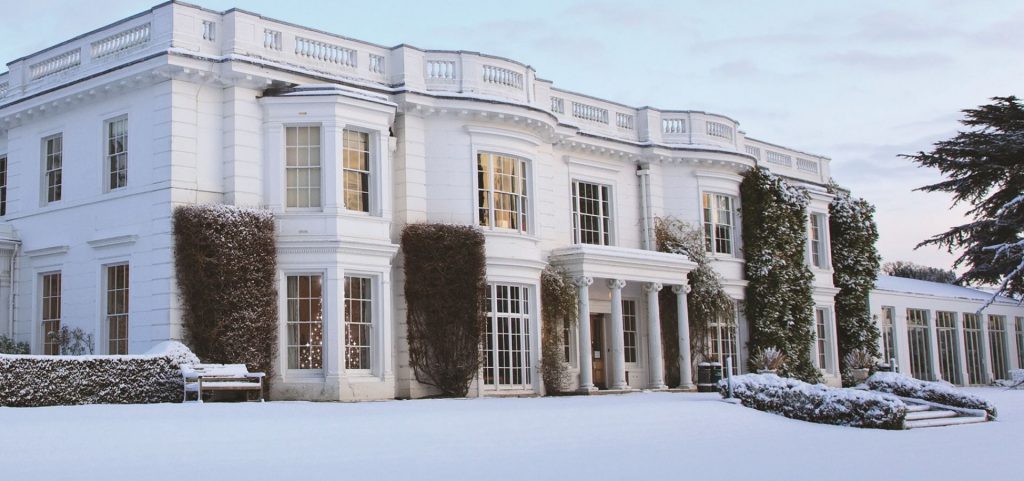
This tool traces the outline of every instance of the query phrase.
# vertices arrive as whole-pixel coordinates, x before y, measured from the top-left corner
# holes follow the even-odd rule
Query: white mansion
[[[273,384],[275,398],[345,400],[424,396],[432,391],[417,383],[408,365],[399,234],[408,223],[435,222],[477,225],[485,232],[490,306],[486,363],[471,391],[474,395],[539,393],[539,277],[546,264],[558,265],[574,276],[581,293],[579,330],[569,333],[566,354],[581,389],[664,388],[659,322],[659,290],[672,289],[685,320],[687,257],[653,251],[653,220],[669,215],[701,227],[729,294],[741,302],[744,292],[738,174],[760,165],[811,191],[807,261],[813,272],[817,339],[811,356],[831,383],[837,382],[832,273],[828,245],[829,159],[747,137],[730,117],[705,112],[632,107],[559,89],[522,63],[481,53],[380,46],[235,10],[219,12],[173,1],[13,61],[0,77],[0,200],[1,332],[30,343],[33,353],[50,354],[56,349],[44,334],[62,326],[77,326],[96,334],[98,354],[140,353],[158,342],[182,337],[172,249],[171,214],[175,206],[194,202],[266,207],[275,214],[278,229],[279,357]],[[733,356],[738,370],[744,368],[747,331],[741,310],[736,321],[722,319],[712,331],[714,357]],[[1019,366],[1022,310],[1000,304],[1006,367]],[[679,329],[684,358],[689,358],[688,331]],[[926,355],[937,360],[941,345],[931,342]],[[940,362],[928,363],[931,374],[945,373]],[[896,328],[908,329],[905,317],[894,315]],[[910,349],[902,333],[894,346]]]

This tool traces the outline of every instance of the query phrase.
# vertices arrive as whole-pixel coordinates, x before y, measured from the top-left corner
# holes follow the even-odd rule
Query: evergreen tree
[[[949,284],[953,284],[956,279],[956,275],[954,271],[950,270],[921,265],[907,261],[896,261],[892,262],[888,262],[882,265],[882,272],[891,276],[935,282]]]
[[[965,117],[961,122],[967,128],[951,139],[935,143],[933,151],[903,156],[922,166],[938,169],[948,180],[916,189],[928,192],[948,192],[953,194],[954,205],[964,203],[970,205],[971,222],[953,227],[922,242],[917,246],[932,245],[944,247],[950,252],[962,250],[953,267],[966,266],[966,270],[956,281],[962,284],[996,284],[997,291],[992,300],[1000,293],[1020,297],[1024,292],[1024,105],[1017,97],[993,97],[993,103],[964,111]]]
[[[813,275],[807,266],[805,257],[807,238],[807,207],[809,196],[805,190],[793,187],[762,168],[755,168],[745,173],[741,184],[742,220],[745,263],[745,273],[747,280],[745,312],[750,326],[749,352],[755,352],[774,347],[784,354],[787,360],[780,373],[786,376],[795,377],[808,382],[818,382],[822,376],[810,358],[810,348],[815,337],[814,328],[812,286]]]
[[[874,219],[874,206],[862,199],[855,199],[833,185],[830,189],[835,196],[829,207],[830,216],[829,223],[833,271],[833,284],[841,290],[835,297],[836,324],[838,352],[844,384],[852,384],[846,358],[847,354],[856,350],[867,352],[876,359],[879,355],[878,342],[880,334],[877,325],[871,318],[868,298],[877,276],[880,259],[876,246],[879,234]]]

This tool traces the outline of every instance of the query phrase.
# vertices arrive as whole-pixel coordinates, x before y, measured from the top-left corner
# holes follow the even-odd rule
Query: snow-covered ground
[[[352,403],[275,402],[271,403],[52,407],[48,408],[0,408],[0,480],[62,479],[285,479],[527,479],[639,479],[932,480],[1013,479],[1019,475],[1019,450],[1024,438],[1024,392],[988,388],[968,390],[993,401],[999,409],[1000,421],[982,424],[906,431],[886,431],[828,426],[796,421],[722,402],[716,394],[638,393],[626,395],[524,399],[434,400]]]

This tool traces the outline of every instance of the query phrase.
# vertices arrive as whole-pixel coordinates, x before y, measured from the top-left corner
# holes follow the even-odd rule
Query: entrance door
[[[592,366],[592,374],[594,385],[600,389],[606,389],[605,374],[605,361],[604,348],[605,344],[604,339],[604,316],[601,314],[592,314],[590,319],[591,327],[591,346]]]

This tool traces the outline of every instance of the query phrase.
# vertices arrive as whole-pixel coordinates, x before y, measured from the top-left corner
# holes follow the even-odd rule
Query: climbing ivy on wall
[[[745,312],[750,328],[749,352],[755,352],[774,347],[783,352],[787,359],[781,374],[816,383],[822,377],[810,358],[810,350],[814,337],[812,285],[813,276],[806,264],[808,194],[805,190],[791,186],[782,179],[761,168],[755,168],[745,173],[740,187],[742,206],[742,219],[745,271],[747,282]]]
[[[542,326],[542,360],[541,371],[546,393],[553,394],[565,392],[570,384],[569,364],[565,359],[564,329],[575,330],[578,316],[577,303],[578,296],[576,287],[565,271],[549,266],[542,272],[541,279]]]
[[[876,246],[879,235],[874,219],[875,207],[863,199],[854,198],[833,184],[829,190],[835,196],[829,207],[830,218],[829,222],[834,286],[840,289],[835,299],[838,352],[844,384],[851,384],[853,380],[849,372],[850,366],[846,365],[846,355],[852,351],[861,350],[879,358],[879,329],[870,314],[869,295],[878,274],[880,258]]]
[[[688,273],[688,282],[691,290],[687,298],[691,353],[698,361],[709,360],[711,347],[708,326],[716,319],[735,320],[733,299],[724,291],[721,276],[712,268],[711,259],[706,250],[702,232],[690,224],[671,217],[655,219],[655,234],[657,249],[662,252],[685,255],[698,266]],[[659,296],[666,383],[670,386],[680,385],[678,329],[676,294],[670,289],[663,289]]]
[[[407,332],[411,365],[419,382],[438,388],[444,396],[465,397],[471,381],[477,374],[481,363],[480,344],[484,332],[485,314],[484,308],[486,281],[485,239],[479,229],[467,226],[423,223],[409,225],[402,231],[401,246],[404,257],[404,291],[407,308]]]

